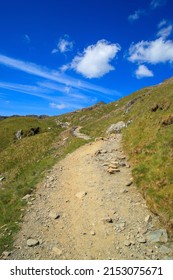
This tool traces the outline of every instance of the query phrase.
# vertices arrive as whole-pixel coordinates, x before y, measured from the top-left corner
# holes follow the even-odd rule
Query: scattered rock
[[[70,126],[70,122],[62,122],[58,120],[56,121],[57,125],[58,125],[62,128],[66,128]]]
[[[4,181],[5,179],[5,177],[0,177],[0,182]]]
[[[131,180],[125,185],[127,186],[131,186],[133,184],[133,180]]]
[[[140,237],[136,239],[138,240],[137,241],[140,243],[146,243],[146,238],[144,237]]]
[[[58,256],[62,255],[62,249],[61,251],[58,247],[54,247],[53,246],[52,251],[56,256]]]
[[[126,156],[122,155],[124,156],[118,156],[118,159],[121,160],[125,160],[126,158]]]
[[[144,227],[138,228],[138,231],[139,235],[142,235],[147,233],[148,229],[145,225]]]
[[[96,235],[95,231],[90,231],[90,233],[93,237],[94,236]]]
[[[54,212],[50,212],[49,215],[50,218],[55,219],[59,219],[60,217],[60,215],[58,213]]]
[[[130,110],[133,105],[139,100],[137,99],[139,99],[143,96],[140,96],[136,97],[130,101],[125,105],[125,114],[127,114]]]
[[[27,200],[32,197],[32,195],[28,194],[26,195],[21,199],[23,200]]]
[[[83,191],[76,193],[76,195],[75,196],[80,199],[84,198],[87,194],[87,192],[84,192]]]
[[[163,254],[168,254],[172,252],[172,249],[167,247],[167,246],[162,245],[159,249],[159,252]]]
[[[108,217],[107,218],[103,218],[102,221],[104,224],[109,223],[113,223],[113,222],[112,218]]]
[[[94,139],[96,140],[95,141],[105,140],[104,139],[103,137],[98,137]]]
[[[125,126],[126,128],[126,126],[125,122],[121,121],[117,122],[119,123],[113,124],[108,128],[106,132],[107,134],[112,133],[121,133],[122,130]]]
[[[39,133],[40,131],[40,127],[36,127],[34,128],[35,127],[31,128],[27,133],[27,136],[33,136]]]
[[[160,230],[155,230],[151,232],[149,232],[146,236],[148,241],[149,241],[153,243],[157,242],[161,242],[166,243],[168,240],[167,231],[164,229],[158,229]]]
[[[124,242],[125,247],[126,245],[128,248],[131,244],[131,242],[127,240]]]
[[[121,231],[125,230],[126,224],[126,222],[122,221],[118,222],[117,222],[115,227],[117,228],[115,228],[116,230],[121,232]]]
[[[107,172],[111,174],[116,174],[114,173],[120,172],[120,169],[111,167],[110,166],[107,170]]]
[[[132,122],[132,120],[128,120],[126,124],[126,126],[130,125]]]
[[[162,121],[162,125],[165,126],[173,124],[173,115],[171,115],[167,117]]]
[[[121,190],[122,195],[123,193],[127,193],[129,191],[126,189],[122,189],[124,190]]]
[[[128,165],[124,162],[119,162],[119,166],[124,167]]]
[[[2,254],[2,258],[5,259],[12,254],[10,253],[12,252],[6,251],[4,251]]]
[[[152,217],[153,216],[150,215],[146,216],[145,221],[146,223],[150,223],[152,221]]]
[[[109,152],[106,150],[100,150],[101,152],[101,154],[105,154]]]
[[[151,112],[156,112],[159,108],[160,110],[160,105],[156,104],[151,108]]]
[[[95,152],[95,156],[99,156],[97,155],[101,154],[101,150],[99,150]]]
[[[39,245],[39,241],[35,239],[28,239],[27,242],[27,246],[29,247],[33,247]]]
[[[118,169],[119,165],[116,161],[115,163],[110,163],[108,167],[108,168],[117,169]]]

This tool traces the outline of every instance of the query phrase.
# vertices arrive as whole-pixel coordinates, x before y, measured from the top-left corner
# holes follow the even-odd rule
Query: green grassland
[[[95,106],[60,116],[48,117],[43,119],[31,117],[14,117],[5,119],[0,121],[0,177],[6,177],[0,184],[0,255],[3,250],[10,250],[12,247],[14,235],[20,227],[24,209],[26,209],[26,203],[22,199],[23,196],[34,191],[36,185],[45,175],[46,170],[50,169],[55,163],[88,141],[73,137],[71,133],[71,128],[75,126],[82,126],[81,132],[85,133],[91,136],[91,142],[97,137],[104,136],[107,129],[110,125],[119,121],[132,121],[130,125],[123,130],[123,145],[132,166],[134,179],[138,189],[144,196],[151,210],[160,216],[162,220],[171,232],[173,231],[173,124],[173,79],[169,79],[162,84],[140,90],[118,101],[110,103],[105,105],[101,103]],[[32,127],[40,127],[39,133],[33,136],[28,136],[28,133]],[[23,136],[21,140],[16,139],[15,134],[19,129],[23,129]],[[69,122],[69,126],[63,129],[58,122]]]

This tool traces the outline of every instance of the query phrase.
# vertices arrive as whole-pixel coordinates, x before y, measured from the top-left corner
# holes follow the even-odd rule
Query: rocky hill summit
[[[140,90],[118,101],[107,104],[102,103],[64,115],[52,117],[38,118],[33,116],[8,118],[1,120],[0,125],[0,253],[3,259],[128,259],[172,259],[173,207],[173,175],[172,171],[173,155],[172,135],[173,129],[173,79],[171,78],[160,84]]]

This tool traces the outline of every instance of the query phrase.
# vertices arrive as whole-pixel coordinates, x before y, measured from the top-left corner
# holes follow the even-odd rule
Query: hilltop
[[[173,224],[173,175],[172,171],[173,147],[172,141],[173,123],[173,80],[172,78],[165,81],[161,84],[150,87],[144,88],[118,101],[106,104],[102,102],[93,106],[60,116],[39,118],[34,116],[6,118],[0,121],[0,176],[1,180],[0,184],[0,226],[1,236],[0,251],[3,252],[6,247],[12,248],[14,233],[18,231],[23,218],[23,214],[21,214],[21,209],[26,209],[27,201],[22,197],[34,194],[36,185],[47,176],[47,171],[73,151],[87,143],[94,142],[96,138],[103,137],[108,137],[106,131],[111,125],[121,121],[127,124],[122,130],[122,143],[124,152],[128,157],[128,161],[131,166],[134,184],[145,199],[148,206],[153,213],[159,216],[162,222],[172,235]],[[84,134],[88,136],[87,140],[75,136],[74,131],[80,126],[80,133]],[[16,133],[22,129],[21,139],[16,138]]]

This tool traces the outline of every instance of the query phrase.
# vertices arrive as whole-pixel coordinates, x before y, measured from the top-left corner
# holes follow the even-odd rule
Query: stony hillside
[[[101,102],[91,107],[60,116],[39,118],[35,116],[23,117],[13,117],[0,120],[0,234],[0,253],[12,246],[14,233],[18,230],[23,216],[20,209],[25,209],[27,202],[22,199],[25,195],[33,193],[36,185],[44,177],[46,173],[54,164],[79,147],[98,138],[107,136],[107,130],[111,125],[121,121],[122,126],[123,146],[124,151],[128,155],[131,166],[135,184],[146,200],[153,213],[158,214],[162,221],[172,233],[173,225],[173,175],[172,171],[173,157],[173,143],[172,139],[173,131],[173,79],[169,79],[161,84],[155,86],[142,89],[116,102],[105,104]],[[82,133],[89,137],[80,137]],[[114,133],[115,126],[111,132]]]

